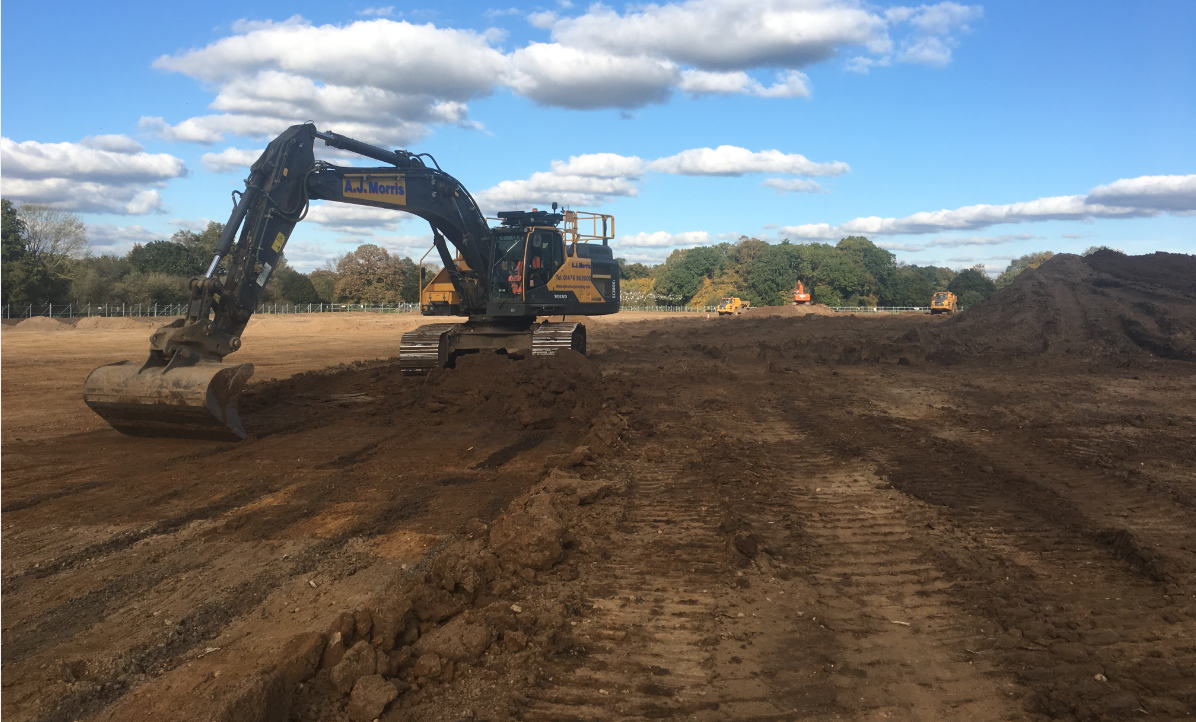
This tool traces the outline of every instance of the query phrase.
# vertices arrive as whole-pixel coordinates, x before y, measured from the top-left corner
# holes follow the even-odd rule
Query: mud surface
[[[260,324],[259,372],[242,406],[250,439],[240,445],[126,438],[75,413],[79,368],[112,360],[113,349],[144,342],[144,329],[72,329],[39,334],[4,329],[3,714],[6,720],[143,719],[263,720],[968,719],[1191,719],[1196,709],[1196,415],[1196,367],[1182,355],[1193,301],[1186,275],[1151,274],[1150,259],[1080,258],[1092,274],[1060,291],[1050,264],[955,319],[925,316],[649,317],[630,314],[589,321],[590,356],[522,359],[477,354],[423,380],[401,377],[385,349],[407,320],[368,321],[339,335],[269,318]],[[1152,342],[1139,344],[1125,319],[1141,321]],[[46,409],[63,409],[67,422],[50,427]]]

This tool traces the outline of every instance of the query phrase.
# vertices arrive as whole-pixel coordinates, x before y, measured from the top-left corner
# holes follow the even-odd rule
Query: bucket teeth
[[[97,368],[89,375],[85,384],[84,399],[88,406],[121,433],[137,436],[190,438],[231,441],[240,441],[246,437],[238,412],[239,393],[254,371],[252,364],[225,365],[217,362],[200,362],[190,366],[140,368],[126,361]]]

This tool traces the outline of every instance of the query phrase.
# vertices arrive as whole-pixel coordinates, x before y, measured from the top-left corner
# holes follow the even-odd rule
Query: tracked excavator
[[[619,310],[619,271],[608,242],[615,236],[613,216],[556,209],[500,212],[493,228],[470,193],[429,155],[380,148],[331,132],[321,132],[311,123],[293,126],[271,142],[252,167],[216,247],[205,276],[191,280],[188,314],[152,333],[148,358],[141,366],[128,361],[97,367],[85,381],[84,402],[118,431],[131,435],[241,441],[246,436],[236,407],[239,394],[254,371],[251,363],[224,364],[224,358],[241,348],[242,335],[296,225],[305,218],[312,199],[405,211],[428,221],[442,269],[421,292],[421,313],[430,316],[467,316],[465,323],[431,323],[402,335],[398,361],[403,374],[418,375],[451,364],[459,354],[490,350],[549,355],[566,348],[586,353],[586,326],[564,320],[564,316],[613,314]],[[313,158],[316,141],[386,164],[381,167],[341,167]],[[561,322],[537,320],[560,315]]]

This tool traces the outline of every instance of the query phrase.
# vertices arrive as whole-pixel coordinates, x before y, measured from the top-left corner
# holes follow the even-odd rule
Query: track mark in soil
[[[477,470],[487,470],[496,469],[511,461],[519,454],[534,449],[550,437],[549,433],[534,433],[525,435],[515,442],[491,454],[484,460],[470,468]]]
[[[51,492],[47,492],[9,502],[0,507],[0,512],[8,513],[30,508],[38,505],[46,501],[54,500],[77,494],[106,485],[111,482],[103,481],[92,481],[69,485],[62,489]]]

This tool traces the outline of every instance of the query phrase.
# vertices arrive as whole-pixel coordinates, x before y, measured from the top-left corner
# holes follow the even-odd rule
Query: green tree
[[[1026,269],[1036,269],[1055,255],[1050,251],[1042,251],[1024,255],[1010,262],[1007,268],[995,281],[995,288],[1000,289],[1011,284],[1016,277]]]
[[[658,297],[679,304],[686,304],[691,300],[706,278],[714,278],[724,269],[725,265],[727,244],[719,244],[715,246],[698,247],[673,251],[665,262],[665,268],[661,271],[656,284]]]
[[[404,257],[400,262],[402,266],[404,278],[400,295],[402,303],[418,303],[421,291],[426,282],[421,282],[419,266],[410,257]],[[428,276],[429,281],[432,276]]]
[[[628,264],[624,258],[617,258],[620,269],[620,276],[621,280],[635,280],[637,279],[651,277],[652,273],[651,269],[647,266],[641,263],[634,263]]]
[[[155,241],[144,244],[136,244],[127,256],[132,270],[139,273],[155,273],[191,277],[202,275],[207,270],[211,255],[198,246],[190,246],[172,241]]]
[[[985,299],[996,290],[994,282],[978,268],[971,268],[960,272],[946,288],[957,296],[961,307],[971,305]]]
[[[2,217],[2,225],[0,225],[0,238],[2,238],[2,263],[19,260],[25,253],[25,245],[23,236],[24,224],[17,212],[16,208],[8,198],[0,199],[0,217]]]
[[[309,274],[309,278],[313,285],[318,295],[320,303],[332,303],[336,302],[336,286],[338,278],[335,271],[328,269],[317,269]]]
[[[17,208],[7,199],[2,199],[0,213],[3,217],[2,240],[3,261],[0,270],[0,293],[5,304],[40,306],[44,304],[64,302],[67,297],[71,282],[70,277],[76,258],[87,254],[87,243],[82,222],[76,215],[37,204],[25,204]]]
[[[115,303],[121,300],[116,293],[117,285],[133,271],[128,258],[112,255],[88,256],[79,262],[70,284],[70,299],[74,304],[99,303]]]
[[[1101,251],[1106,251],[1119,254],[1124,255],[1124,251],[1104,245],[1098,246],[1091,246],[1080,254],[1085,257],[1089,256]]]
[[[815,285],[812,295],[813,302],[817,304],[822,304],[831,307],[842,307],[844,304],[841,294],[833,287],[823,284]]]
[[[286,302],[297,305],[304,304],[315,304],[320,303],[320,297],[310,278],[306,275],[289,268],[279,274],[279,291],[281,296]]]
[[[354,251],[341,258],[337,265],[337,278],[335,290],[338,300],[343,302],[377,304],[396,304],[401,302],[404,280],[404,268],[401,260],[393,257],[383,248],[373,244],[363,244]]]
[[[881,305],[901,307],[920,307],[928,305],[936,289],[934,283],[928,275],[920,272],[913,267],[900,267],[895,271],[886,287],[882,290]]]

